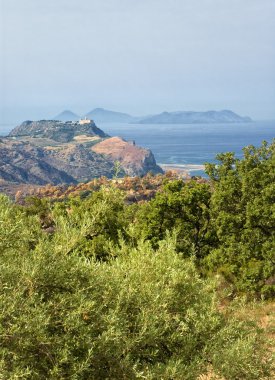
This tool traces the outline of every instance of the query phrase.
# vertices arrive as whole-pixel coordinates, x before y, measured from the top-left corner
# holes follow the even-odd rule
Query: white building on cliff
[[[93,122],[93,121],[89,119],[88,120],[86,116],[85,119],[80,119],[79,122],[80,125],[89,124]]]

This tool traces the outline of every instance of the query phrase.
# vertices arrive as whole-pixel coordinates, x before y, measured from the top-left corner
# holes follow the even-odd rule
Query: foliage
[[[0,379],[188,379],[192,380],[208,373],[227,380],[271,378],[269,350],[260,330],[251,322],[239,317],[236,308],[222,313],[218,305],[216,285],[213,281],[216,274],[237,293],[267,297],[274,296],[275,170],[275,142],[268,146],[265,142],[260,148],[249,147],[244,150],[244,158],[239,160],[231,153],[219,155],[217,165],[207,164],[210,181],[182,181],[173,177],[149,176],[142,179],[128,177],[123,181],[94,183],[92,189],[79,185],[77,194],[73,190],[64,197],[32,197],[25,200],[24,206],[13,203],[5,196],[0,195],[0,264],[1,268],[0,289]],[[151,196],[137,198],[140,191],[150,192]],[[129,202],[132,185],[134,202]]]
[[[66,204],[66,210],[63,204],[57,203],[53,211],[54,219],[56,226],[56,232],[53,238],[57,245],[63,246],[66,244],[68,252],[75,250],[80,254],[88,257],[92,256],[100,260],[107,260],[109,255],[108,250],[109,243],[117,243],[120,236],[120,232],[125,226],[125,221],[123,218],[123,212],[125,207],[121,192],[113,188],[103,189],[94,193],[83,202],[80,198],[75,198]]]
[[[85,185],[79,185],[75,188],[65,190],[65,198],[61,198],[62,188],[54,190],[48,187],[45,191],[60,194],[48,200],[33,197],[25,202],[28,215],[39,216],[42,227],[46,230],[53,230],[58,222],[54,237],[62,235],[62,224],[70,224],[71,231],[75,231],[76,239],[71,239],[81,252],[104,260],[108,259],[108,243],[117,243],[121,235],[131,244],[135,246],[140,237],[151,242],[156,249],[168,231],[177,230],[177,251],[183,253],[185,257],[195,256],[198,270],[205,275],[221,274],[228,283],[232,284],[235,292],[244,292],[267,298],[273,297],[275,292],[274,254],[275,250],[275,159],[274,142],[268,146],[265,142],[260,148],[248,147],[244,149],[244,159],[236,159],[233,153],[218,154],[219,164],[207,164],[207,172],[210,178],[209,182],[196,180],[184,181],[169,176],[147,176],[143,178],[128,178],[110,181],[101,179]],[[54,221],[53,210],[57,217],[57,210],[62,208],[66,211]]]
[[[207,281],[200,279],[192,262],[185,260],[175,252],[173,239],[168,238],[160,244],[156,252],[149,243],[140,242],[135,250],[122,242],[117,246],[110,246],[111,254],[116,258],[106,262],[91,260],[73,250],[68,253],[66,246],[45,235],[41,237],[33,250],[19,255],[16,244],[5,248],[5,260],[1,260],[1,310],[0,361],[1,375],[3,379],[168,379],[194,379],[206,372],[210,363],[214,373],[228,379],[242,378],[251,380],[268,378],[268,356],[256,328],[234,319],[230,321],[218,311],[212,285]]]
[[[243,291],[257,292],[269,297],[275,294],[275,263],[274,259],[275,245],[275,141],[269,147],[266,142],[258,149],[252,146],[244,148],[244,158],[240,160],[235,158],[233,153],[222,154],[218,156],[219,165],[208,165],[207,171],[212,181],[214,189],[211,199],[211,215],[213,224],[220,242],[218,248],[214,249],[205,262],[212,271],[218,271],[235,284],[237,289]]]
[[[191,252],[199,259],[205,256],[209,250],[209,244],[214,244],[215,236],[209,225],[210,221],[210,212],[209,208],[211,196],[210,188],[208,184],[192,181],[185,184],[180,180],[169,182],[164,186],[161,192],[157,193],[153,200],[141,206],[136,216],[135,223],[137,226],[137,237],[141,234],[144,238],[152,241],[155,246],[164,238],[166,231],[175,229],[177,232],[177,249],[187,255]]]

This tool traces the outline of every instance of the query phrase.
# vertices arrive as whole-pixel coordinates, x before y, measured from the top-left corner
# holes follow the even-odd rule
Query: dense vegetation
[[[210,181],[170,179],[166,177],[146,177],[147,186],[157,183],[157,190],[147,201],[129,202],[129,194],[113,185],[103,186],[93,191],[86,191],[61,199],[31,197],[22,205],[11,202],[5,195],[0,197],[0,262],[1,268],[0,291],[1,312],[0,355],[0,378],[7,379],[197,379],[204,375],[226,379],[271,379],[270,356],[267,343],[260,329],[253,322],[238,319],[235,306],[223,310],[220,303],[222,297],[245,295],[249,298],[270,298],[274,297],[275,207],[275,143],[257,148],[249,147],[244,150],[244,159],[238,160],[230,153],[218,155],[219,164],[206,166]]]

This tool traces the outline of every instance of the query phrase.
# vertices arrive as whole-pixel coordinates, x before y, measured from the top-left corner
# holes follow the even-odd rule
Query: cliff
[[[98,177],[104,176],[111,178],[114,174],[115,161],[119,161],[121,165],[120,176],[127,174],[133,176],[142,175],[150,172],[159,173],[163,172],[156,164],[153,154],[149,150],[138,147],[117,137],[111,138],[100,129],[92,122],[85,124],[81,124],[77,122],[64,122],[43,120],[41,121],[27,121],[15,128],[7,137],[0,139],[0,178],[6,182],[39,185],[51,184],[56,185],[64,183],[70,184],[80,182],[85,182]]]
[[[139,147],[132,143],[127,142],[119,137],[113,137],[98,143],[92,147],[92,150],[97,153],[103,154],[110,158],[114,161],[119,161],[121,165],[124,170],[128,175],[133,176],[137,175],[140,176],[145,174],[149,172],[156,173],[163,173],[162,169],[158,166],[156,164],[155,158],[150,150]]]

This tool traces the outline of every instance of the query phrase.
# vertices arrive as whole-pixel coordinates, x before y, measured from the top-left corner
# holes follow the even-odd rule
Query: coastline
[[[158,165],[165,171],[163,172],[171,171],[175,171],[179,174],[183,176],[186,176],[195,175],[195,172],[200,172],[205,170],[205,165],[193,164],[168,164],[158,163]]]

